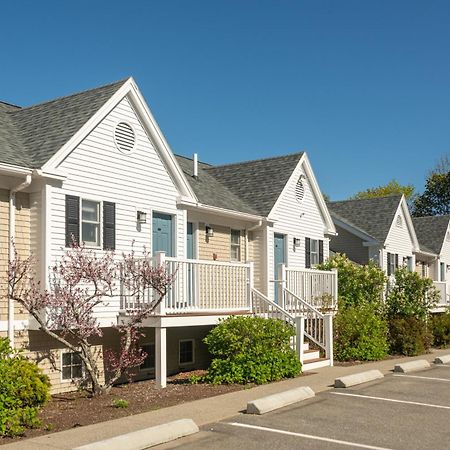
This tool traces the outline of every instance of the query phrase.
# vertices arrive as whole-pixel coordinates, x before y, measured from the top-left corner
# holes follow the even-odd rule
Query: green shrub
[[[10,348],[9,343],[7,339],[0,339],[0,436],[12,436],[22,434],[25,428],[29,428],[39,426],[40,422],[38,418],[39,407],[43,406],[49,399],[49,395],[50,383],[48,378],[36,365],[25,358],[18,352]]]
[[[445,313],[435,314],[431,315],[430,321],[431,329],[433,336],[433,346],[438,347],[446,347],[450,345],[450,311]]]
[[[425,352],[426,350],[430,348],[432,341],[432,335],[428,330],[426,321],[420,318],[412,316],[389,317],[389,336],[390,350],[391,354],[398,354],[408,356],[415,356]]]
[[[334,348],[335,358],[340,361],[357,360],[366,361],[379,360],[385,358],[388,352],[387,331],[388,330],[386,321],[384,317],[379,315],[374,305],[368,304],[362,304],[355,306],[351,306],[340,308],[334,320],[334,331],[335,335]]]
[[[120,409],[124,409],[128,408],[129,404],[129,403],[127,400],[123,399],[115,399],[112,401],[112,405],[116,408]]]
[[[417,272],[410,272],[407,268],[403,267],[396,270],[395,275],[395,282],[389,287],[386,302],[386,311],[389,317],[415,317],[425,320],[427,317],[431,308],[435,305],[440,295],[434,286],[432,279],[426,278],[422,278]]]
[[[274,319],[266,319],[258,317],[229,317],[211,330],[204,340],[213,358],[204,381],[218,383],[253,383],[260,384],[298,375],[301,371],[301,365],[295,353],[290,347],[290,341],[295,332],[294,328],[283,321]]]
[[[340,307],[355,306],[368,303],[380,304],[384,289],[386,278],[383,272],[375,263],[371,262],[367,265],[360,266],[350,261],[345,255],[338,254],[317,267],[318,269],[325,270],[338,269],[338,283],[339,301]]]

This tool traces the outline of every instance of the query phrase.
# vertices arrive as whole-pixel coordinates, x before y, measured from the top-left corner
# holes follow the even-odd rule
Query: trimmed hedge
[[[435,314],[431,315],[430,324],[433,336],[433,346],[442,348],[446,347],[450,345],[450,311],[445,313]]]
[[[389,318],[389,331],[390,353],[393,354],[399,354],[407,356],[415,356],[424,353],[431,347],[432,341],[432,335],[428,328],[425,320],[412,316],[399,316]]]
[[[211,330],[204,340],[213,358],[204,380],[217,384],[228,384],[237,383],[241,384],[252,383],[260,384],[296,376],[301,372],[301,364],[297,356],[290,346],[291,337],[295,335],[295,329],[284,321],[273,319],[266,319],[258,317],[228,317]]]

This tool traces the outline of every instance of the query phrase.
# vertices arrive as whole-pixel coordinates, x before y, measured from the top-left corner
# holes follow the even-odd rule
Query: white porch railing
[[[338,296],[338,273],[336,269],[330,271],[326,271],[314,269],[293,269],[280,264],[278,277],[282,285],[292,293],[308,304],[316,308],[332,309],[336,309]]]
[[[250,293],[249,289],[251,274],[251,264],[198,260],[189,260],[167,257],[165,258],[166,266],[169,273],[175,273],[175,279],[166,298],[164,311],[168,314],[195,311],[225,311],[250,310]]]
[[[246,264],[199,260],[190,260],[170,257],[166,257],[164,253],[160,252],[150,260],[154,266],[164,265],[168,273],[174,275],[174,279],[163,302],[158,307],[155,313],[159,315],[204,312],[224,312],[250,309],[250,289],[252,274],[252,263]],[[139,299],[131,294],[132,290],[121,285],[121,311],[127,311],[134,310],[152,302],[154,297],[151,289],[147,289]]]
[[[440,297],[438,301],[438,305],[450,305],[450,290],[449,290],[446,282],[441,282],[433,281],[433,283],[435,287],[439,292],[440,293]]]

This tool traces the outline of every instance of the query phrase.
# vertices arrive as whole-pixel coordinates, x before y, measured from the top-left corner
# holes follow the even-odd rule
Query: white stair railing
[[[297,315],[304,317],[305,336],[311,341],[324,350],[327,359],[333,360],[333,325],[332,321],[333,317],[332,313],[325,314],[299,297],[287,288],[283,288],[283,301],[284,309],[290,314],[294,316]]]
[[[296,352],[301,362],[303,363],[303,352],[304,332],[304,318],[301,316],[294,316],[285,310],[262,293],[252,287],[251,291],[252,307],[252,314],[259,317],[283,320],[296,328],[296,333],[291,342],[291,346]]]

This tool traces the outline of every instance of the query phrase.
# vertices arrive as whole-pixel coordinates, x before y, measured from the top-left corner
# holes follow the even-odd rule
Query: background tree
[[[404,194],[407,200],[411,200],[414,194],[414,185],[402,185],[394,179],[387,184],[372,188],[369,188],[363,191],[358,192],[350,198],[353,199],[368,199],[373,198],[382,197],[395,194]]]
[[[450,214],[450,170],[445,173],[440,173],[440,168],[439,171],[432,171],[426,181],[424,192],[415,198],[413,204],[413,215],[417,217],[431,215],[441,215]]]
[[[106,391],[126,372],[142,364],[146,356],[138,344],[143,320],[149,316],[161,302],[165,296],[174,276],[166,273],[165,267],[153,267],[150,254],[145,250],[140,258],[136,257],[134,250],[129,254],[123,254],[120,261],[116,261],[113,252],[107,252],[100,256],[82,246],[73,245],[53,268],[48,289],[43,289],[35,280],[33,257],[21,259],[16,250],[8,268],[8,281],[11,297],[23,307],[35,318],[43,332],[80,356],[84,367],[85,381],[94,396]],[[93,310],[100,305],[105,305],[108,299],[117,294],[117,284],[122,282],[139,307],[132,311],[128,311],[127,321],[116,327],[120,335],[120,349],[116,352],[107,348],[104,353],[106,366],[109,370],[102,381],[97,348],[92,341],[103,334]],[[154,291],[153,299],[149,302],[142,301],[145,293],[150,289]]]

